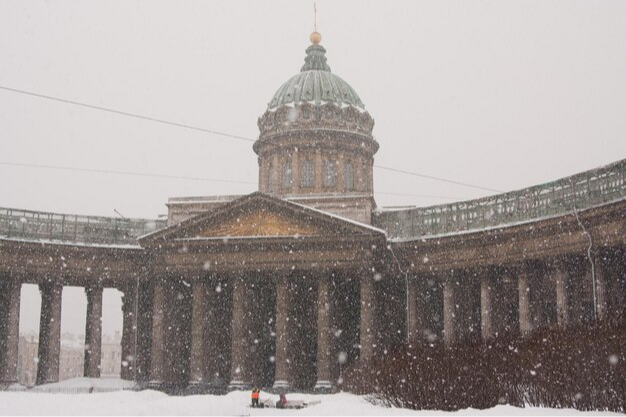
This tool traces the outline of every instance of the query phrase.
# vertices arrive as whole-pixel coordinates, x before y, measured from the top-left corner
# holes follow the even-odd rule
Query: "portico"
[[[278,390],[303,389],[332,390],[337,378],[338,355],[347,356],[346,361],[367,360],[374,354],[378,335],[377,322],[376,252],[384,248],[385,234],[379,229],[349,221],[260,193],[254,193],[207,213],[140,239],[141,245],[159,259],[151,273],[158,282],[154,289],[151,380],[153,386],[182,386],[188,383],[216,389],[247,389],[252,386],[271,386]],[[167,356],[175,340],[190,347],[188,365],[180,366],[181,359]],[[189,316],[190,329],[183,329],[172,324],[182,322],[182,315]],[[343,304],[358,307],[358,314],[346,314]],[[177,299],[184,300],[179,304],[191,306],[186,312],[176,311]],[[359,332],[342,331],[344,326],[360,328]],[[347,282],[352,284],[349,292],[342,291]],[[161,293],[166,287],[172,299]],[[359,353],[352,350],[353,345],[361,346]],[[346,317],[337,317],[338,311]]]

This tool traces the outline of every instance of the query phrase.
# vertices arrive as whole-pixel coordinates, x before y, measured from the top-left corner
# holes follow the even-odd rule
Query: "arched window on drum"
[[[336,177],[335,162],[330,159],[324,159],[324,174],[323,183],[324,187],[332,187],[336,186]]]
[[[309,159],[302,160],[300,175],[300,187],[306,188],[313,187],[314,183],[314,178],[313,161]]]
[[[283,163],[282,172],[282,185],[283,189],[288,190],[292,188],[292,163],[290,159],[288,159]]]
[[[352,191],[355,189],[354,172],[354,164],[350,161],[346,161],[344,165],[344,186],[346,191]]]

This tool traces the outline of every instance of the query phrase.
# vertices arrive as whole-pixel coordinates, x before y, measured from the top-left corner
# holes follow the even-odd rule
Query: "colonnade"
[[[36,385],[59,382],[61,344],[61,320],[63,284],[59,282],[47,282],[39,284],[41,303],[37,363]],[[7,279],[0,282],[0,385],[6,386],[18,382],[18,354],[21,289],[22,283],[17,280]],[[83,376],[93,378],[100,378],[101,370],[103,286],[97,283],[85,286],[87,302]],[[132,326],[127,325],[127,318],[132,316],[132,312],[124,311],[124,338],[128,339],[133,331]],[[133,379],[128,373],[132,366],[122,366],[122,378]],[[123,339],[122,360],[129,356],[130,345],[125,348]]]
[[[238,275],[219,278],[206,276],[190,278],[172,276],[157,280],[152,289],[153,295],[149,386],[168,389],[187,385],[235,390],[258,385],[286,391],[307,386],[319,392],[332,390],[335,385],[339,348],[338,336],[343,332],[338,327],[336,315],[350,309],[353,316],[353,324],[360,327],[355,339],[344,343],[359,346],[358,360],[369,360],[374,354],[376,335],[376,304],[373,273],[356,274],[353,278],[339,277],[332,273],[320,273],[303,278],[294,274],[277,274],[273,276]],[[350,281],[353,306],[340,300],[335,290],[338,281]],[[189,348],[181,347],[175,356],[170,356],[176,338]],[[185,314],[190,317],[190,326],[187,330],[177,325]],[[315,378],[314,383],[307,385],[311,377]]]
[[[441,337],[446,344],[452,344],[463,338],[480,336],[485,339],[507,332],[515,332],[527,337],[535,329],[549,325],[566,326],[587,321],[624,317],[626,306],[626,256],[618,251],[613,253],[595,257],[592,265],[588,258],[583,256],[567,256],[547,259],[543,261],[535,260],[515,264],[444,271],[433,274],[416,275],[411,277],[408,283],[408,331],[412,342]]]
[[[243,390],[254,384],[284,390],[306,386],[321,391],[332,390],[338,377],[339,353],[344,352],[351,360],[369,361],[378,352],[382,325],[387,328],[389,316],[381,315],[387,301],[381,301],[381,294],[399,280],[389,276],[378,284],[370,270],[347,272],[312,272],[256,275],[185,276],[150,277],[119,288],[123,293],[122,378],[151,384],[156,387],[210,386]],[[442,339],[448,345],[470,337],[487,339],[510,331],[526,336],[539,327],[553,325],[566,326],[595,319],[624,318],[626,304],[626,253],[619,250],[595,256],[593,266],[585,256],[552,257],[513,264],[458,269],[411,276],[407,283],[406,303],[408,337],[413,342]],[[40,283],[41,303],[37,384],[56,382],[59,376],[62,284],[55,282]],[[0,386],[17,382],[20,296],[21,282],[9,278],[0,280]],[[86,287],[87,307],[84,371],[86,377],[100,377],[103,285],[95,283]]]

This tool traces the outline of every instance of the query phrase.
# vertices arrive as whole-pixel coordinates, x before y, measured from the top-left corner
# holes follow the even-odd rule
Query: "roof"
[[[356,92],[348,83],[338,76],[332,73],[330,68],[326,62],[325,49],[319,45],[311,45],[306,50],[305,62],[300,73],[292,77],[280,87],[268,105],[269,111],[285,105],[295,105],[306,102],[319,105],[326,103],[333,103],[341,107],[346,106],[352,106],[361,110],[365,110],[364,105]]]

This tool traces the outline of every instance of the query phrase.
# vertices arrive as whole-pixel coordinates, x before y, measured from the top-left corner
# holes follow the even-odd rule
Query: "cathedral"
[[[319,33],[312,33],[301,70],[281,85],[258,120],[259,136],[252,149],[258,155],[259,191],[248,195],[169,198],[167,225],[150,220],[101,218],[0,209],[0,385],[16,382],[20,292],[22,283],[39,284],[42,298],[37,384],[58,381],[61,302],[63,285],[84,286],[88,298],[84,376],[100,376],[102,288],[116,288],[123,292],[122,377],[147,387],[173,392],[221,392],[255,386],[279,391],[300,390],[329,393],[341,387],[343,372],[350,367],[361,366],[393,345],[441,341],[443,345],[458,344],[469,338],[494,338],[506,333],[526,336],[538,328],[624,318],[626,306],[626,160],[545,184],[479,199],[429,207],[392,209],[378,208],[374,199],[374,156],[380,146],[373,136],[374,121],[353,87],[331,71]]]

